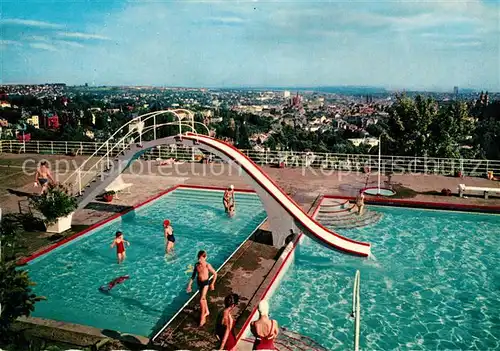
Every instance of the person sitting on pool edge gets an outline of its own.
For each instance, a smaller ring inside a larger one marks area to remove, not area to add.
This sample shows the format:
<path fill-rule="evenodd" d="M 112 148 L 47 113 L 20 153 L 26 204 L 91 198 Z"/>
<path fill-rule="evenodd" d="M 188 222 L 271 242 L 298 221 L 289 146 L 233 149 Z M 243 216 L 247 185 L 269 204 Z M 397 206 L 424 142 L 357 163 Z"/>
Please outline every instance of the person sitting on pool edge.
<path fill-rule="evenodd" d="M 117 248 L 117 253 L 118 263 L 120 264 L 125 260 L 126 256 L 125 244 L 126 242 L 128 247 L 131 244 L 123 238 L 123 234 L 121 231 L 117 231 L 115 235 L 115 238 L 111 246 L 112 249 L 115 245 Z"/>
<path fill-rule="evenodd" d="M 197 275 L 197 283 L 200 294 L 200 308 L 201 306 L 200 325 L 198 326 L 202 327 L 206 322 L 206 317 L 210 314 L 208 309 L 207 296 L 208 289 L 210 286 L 210 290 L 214 290 L 217 277 L 217 273 L 211 265 L 206 261 L 207 255 L 205 251 L 202 250 L 198 252 L 198 261 L 195 265 L 193 272 L 188 284 L 186 291 L 191 294 L 192 288 L 192 284 Z M 212 280 L 210 283 L 209 274 L 210 273 L 214 274 Z"/>
<path fill-rule="evenodd" d="M 231 185 L 225 190 L 223 197 L 223 203 L 226 214 L 227 212 L 228 214 L 229 210 L 231 203 L 234 207 L 235 202 L 234 195 L 234 187 L 235 186 Z"/>
<path fill-rule="evenodd" d="M 163 223 L 164 229 L 164 235 L 166 242 L 165 249 L 165 253 L 168 254 L 174 247 L 175 243 L 175 239 L 173 229 L 171 225 L 170 224 L 170 220 L 166 219 Z"/>

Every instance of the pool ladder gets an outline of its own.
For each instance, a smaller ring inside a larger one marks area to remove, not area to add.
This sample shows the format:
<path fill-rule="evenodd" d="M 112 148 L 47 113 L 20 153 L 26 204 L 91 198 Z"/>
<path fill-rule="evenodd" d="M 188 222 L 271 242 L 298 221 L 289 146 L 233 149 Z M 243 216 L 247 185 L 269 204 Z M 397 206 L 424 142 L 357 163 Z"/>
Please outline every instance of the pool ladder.
<path fill-rule="evenodd" d="M 354 350 L 357 351 L 359 350 L 359 345 L 360 323 L 360 272 L 361 271 L 357 270 L 355 276 L 353 288 L 352 309 L 351 317 L 355 318 L 354 319 Z"/>

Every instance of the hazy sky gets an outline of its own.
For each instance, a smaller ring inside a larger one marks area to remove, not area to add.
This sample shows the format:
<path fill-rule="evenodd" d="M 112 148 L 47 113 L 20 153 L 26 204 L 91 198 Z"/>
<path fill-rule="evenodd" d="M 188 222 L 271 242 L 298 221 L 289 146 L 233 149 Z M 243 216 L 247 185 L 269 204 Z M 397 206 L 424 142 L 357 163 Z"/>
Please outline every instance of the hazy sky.
<path fill-rule="evenodd" d="M 313 1 L 185 1 L 39 0 L 2 0 L 0 7 L 1 83 L 18 83 L 65 82 L 69 84 L 126 85 L 229 86 L 287 86 L 358 85 L 381 86 L 393 89 L 427 89 L 452 90 L 454 86 L 500 91 L 500 1 L 494 1 Z"/>

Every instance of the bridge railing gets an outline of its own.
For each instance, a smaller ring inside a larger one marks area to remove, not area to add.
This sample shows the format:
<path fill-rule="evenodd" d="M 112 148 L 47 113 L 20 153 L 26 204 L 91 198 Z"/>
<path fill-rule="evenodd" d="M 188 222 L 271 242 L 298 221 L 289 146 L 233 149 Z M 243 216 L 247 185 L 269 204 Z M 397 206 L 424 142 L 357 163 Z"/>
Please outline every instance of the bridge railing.
<path fill-rule="evenodd" d="M 326 170 L 359 171 L 369 171 L 376 172 L 378 168 L 378 156 L 365 154 L 318 153 L 287 151 L 270 151 L 240 150 L 259 165 L 271 165 L 282 163 L 288 167 L 308 167 Z M 500 160 L 472 159 L 458 159 L 381 155 L 381 171 L 386 172 L 391 172 L 395 174 L 406 173 L 417 173 L 451 175 L 461 172 L 465 175 L 478 176 L 485 176 L 489 170 L 496 175 L 500 174 Z M 103 157 L 106 153 L 107 148 L 102 148 L 103 142 L 48 141 L 29 141 L 23 142 L 15 140 L 1 140 L 0 145 L 0 153 L 24 153 L 52 155 L 63 155 L 67 154 L 87 156 L 94 154 Z M 193 151 L 189 148 L 183 148 L 173 145 L 166 145 L 149 151 L 145 157 L 166 159 L 171 157 L 188 161 L 192 159 Z M 109 149 L 120 151 L 120 147 L 115 147 L 114 142 L 109 142 Z M 195 154 L 199 152 L 195 150 Z"/>

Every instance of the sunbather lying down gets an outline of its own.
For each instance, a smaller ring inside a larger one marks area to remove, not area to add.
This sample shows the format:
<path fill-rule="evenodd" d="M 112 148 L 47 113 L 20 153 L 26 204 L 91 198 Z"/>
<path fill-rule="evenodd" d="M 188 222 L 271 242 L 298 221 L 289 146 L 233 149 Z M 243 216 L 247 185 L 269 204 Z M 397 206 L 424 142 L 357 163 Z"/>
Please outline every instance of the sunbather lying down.
<path fill-rule="evenodd" d="M 178 161 L 178 160 L 174 158 L 170 158 L 165 160 L 160 159 L 162 158 L 157 158 L 156 161 L 157 161 L 157 165 L 160 166 L 176 164 L 181 164 L 186 163 L 183 161 Z"/>

